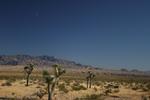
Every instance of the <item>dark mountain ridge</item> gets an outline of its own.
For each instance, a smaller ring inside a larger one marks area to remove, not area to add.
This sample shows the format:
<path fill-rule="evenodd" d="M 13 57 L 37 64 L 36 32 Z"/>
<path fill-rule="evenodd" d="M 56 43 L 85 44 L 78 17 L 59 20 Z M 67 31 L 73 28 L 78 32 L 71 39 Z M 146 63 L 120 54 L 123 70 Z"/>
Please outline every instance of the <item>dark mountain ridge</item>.
<path fill-rule="evenodd" d="M 23 55 L 0 55 L 0 65 L 25 65 L 29 63 L 34 63 L 38 65 L 40 67 L 49 67 L 54 64 L 59 64 L 66 68 L 80 69 L 80 68 L 100 70 L 103 72 L 111 73 L 120 74 L 135 74 L 135 73 L 137 74 L 150 75 L 150 71 L 146 71 L 134 70 L 128 71 L 130 70 L 126 69 L 123 68 L 119 70 L 120 69 L 116 70 L 110 69 L 110 70 L 102 68 L 92 66 L 88 65 L 83 65 L 79 63 L 74 62 L 76 61 L 71 61 L 63 59 L 57 58 L 53 56 L 49 56 L 45 55 L 39 56 Z"/>
<path fill-rule="evenodd" d="M 48 55 L 39 56 L 23 55 L 0 55 L 0 65 L 24 65 L 28 63 L 35 63 L 39 66 L 51 66 L 53 64 L 57 64 L 55 63 L 63 65 L 64 67 L 75 68 L 86 67 L 88 66 L 77 63 L 73 61 L 66 60 L 54 57 L 55 56 L 46 56 Z"/>

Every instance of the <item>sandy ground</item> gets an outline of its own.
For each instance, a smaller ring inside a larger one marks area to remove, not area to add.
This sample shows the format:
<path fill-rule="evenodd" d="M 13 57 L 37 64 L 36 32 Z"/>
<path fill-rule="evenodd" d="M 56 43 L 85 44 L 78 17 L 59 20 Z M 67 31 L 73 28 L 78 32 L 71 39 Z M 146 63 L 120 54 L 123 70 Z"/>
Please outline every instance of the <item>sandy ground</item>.
<path fill-rule="evenodd" d="M 25 85 L 25 80 L 18 80 L 12 83 L 12 86 L 2 86 L 3 82 L 4 84 L 6 80 L 0 80 L 0 97 L 13 97 L 17 96 L 18 97 L 29 96 L 33 94 L 37 91 L 39 91 L 40 88 L 44 89 L 47 86 L 41 86 L 38 84 L 34 83 L 30 83 L 30 84 L 27 88 Z M 91 94 L 101 94 L 103 92 L 103 88 L 102 90 L 101 86 L 93 86 L 93 88 L 85 90 L 75 91 L 71 91 L 70 89 L 68 93 L 63 93 L 65 92 L 58 91 L 58 89 L 55 90 L 55 93 L 54 100 L 73 100 L 77 97 L 82 97 L 88 94 L 90 95 Z M 150 95 L 150 93 L 149 92 L 145 92 L 137 91 L 127 88 L 126 88 L 123 86 L 122 86 L 118 89 L 121 90 L 117 93 L 111 93 L 107 98 L 106 96 L 105 100 L 141 100 L 141 96 L 144 95 Z M 118 99 L 116 98 L 117 99 L 112 98 L 117 96 L 117 97 L 121 97 L 125 99 Z M 43 100 L 47 100 L 47 96 L 46 94 L 43 98 Z M 97 89 L 96 91 L 94 88 L 94 87 Z"/>

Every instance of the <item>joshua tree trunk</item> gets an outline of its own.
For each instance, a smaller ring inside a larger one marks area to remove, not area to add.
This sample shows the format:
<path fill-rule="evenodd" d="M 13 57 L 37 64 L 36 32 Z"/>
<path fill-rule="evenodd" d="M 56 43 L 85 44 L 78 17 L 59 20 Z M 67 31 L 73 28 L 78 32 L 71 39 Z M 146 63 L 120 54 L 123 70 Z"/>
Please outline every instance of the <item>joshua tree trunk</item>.
<path fill-rule="evenodd" d="M 52 97 L 50 89 L 50 84 L 48 82 L 48 88 L 47 86 L 48 92 L 48 100 L 52 100 Z"/>
<path fill-rule="evenodd" d="M 87 77 L 87 79 L 87 87 L 88 89 L 88 85 L 89 81 Z"/>
<path fill-rule="evenodd" d="M 29 73 L 27 76 L 26 82 L 26 86 L 28 86 L 29 80 Z"/>
<path fill-rule="evenodd" d="M 91 88 L 91 79 L 89 79 L 89 88 Z"/>

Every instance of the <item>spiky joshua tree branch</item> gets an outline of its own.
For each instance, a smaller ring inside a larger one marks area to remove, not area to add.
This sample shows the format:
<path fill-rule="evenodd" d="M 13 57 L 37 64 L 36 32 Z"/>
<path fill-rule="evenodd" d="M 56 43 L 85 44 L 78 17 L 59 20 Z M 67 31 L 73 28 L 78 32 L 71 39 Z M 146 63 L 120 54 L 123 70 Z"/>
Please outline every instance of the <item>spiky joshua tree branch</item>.
<path fill-rule="evenodd" d="M 56 64 L 51 66 L 54 68 L 54 75 L 50 75 L 48 71 L 43 71 L 43 77 L 45 80 L 45 81 L 47 84 L 48 98 L 48 100 L 52 100 L 53 90 L 54 92 L 55 87 L 57 84 L 59 80 L 59 78 L 64 72 L 65 74 L 65 70 L 60 67 L 60 66 Z"/>

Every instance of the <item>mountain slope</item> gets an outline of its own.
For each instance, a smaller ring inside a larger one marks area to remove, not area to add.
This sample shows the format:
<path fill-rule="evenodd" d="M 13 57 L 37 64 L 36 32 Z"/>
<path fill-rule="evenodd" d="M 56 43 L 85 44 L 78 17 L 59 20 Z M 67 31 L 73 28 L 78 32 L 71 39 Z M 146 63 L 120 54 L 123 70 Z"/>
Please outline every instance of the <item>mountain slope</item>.
<path fill-rule="evenodd" d="M 0 65 L 24 65 L 28 63 L 35 63 L 39 66 L 51 66 L 53 64 L 57 64 L 55 63 L 63 65 L 65 67 L 73 68 L 86 67 L 85 65 L 82 65 L 73 61 L 66 60 L 62 59 L 56 58 L 53 56 L 45 56 L 47 55 L 42 56 L 38 56 L 22 55 L 0 55 Z"/>

